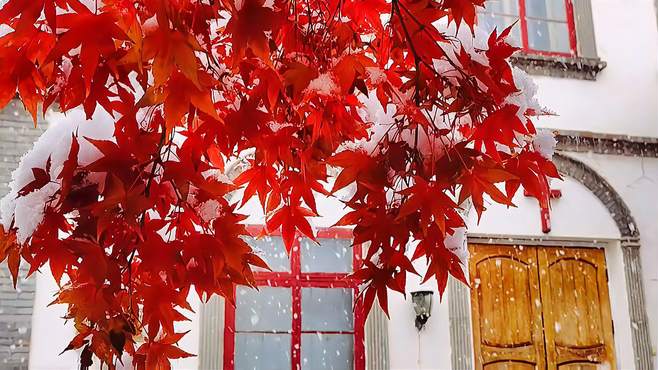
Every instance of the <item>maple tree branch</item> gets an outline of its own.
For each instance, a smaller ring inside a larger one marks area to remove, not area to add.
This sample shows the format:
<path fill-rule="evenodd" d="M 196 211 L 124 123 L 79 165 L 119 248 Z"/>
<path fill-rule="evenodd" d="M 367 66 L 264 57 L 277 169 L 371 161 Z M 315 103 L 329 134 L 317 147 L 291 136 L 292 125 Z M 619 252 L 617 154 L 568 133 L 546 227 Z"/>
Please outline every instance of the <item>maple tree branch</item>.
<path fill-rule="evenodd" d="M 419 68 L 419 64 L 421 59 L 414 45 L 413 40 L 407 28 L 401 13 L 399 5 L 399 0 L 392 0 L 392 8 L 394 9 L 393 13 L 397 14 L 404 33 L 408 43 L 411 51 L 414 57 L 416 66 L 416 74 L 420 73 Z"/>
<path fill-rule="evenodd" d="M 145 189 L 145 195 L 148 197 L 150 194 L 150 188 L 156 173 L 157 166 L 162 164 L 162 160 L 160 156 L 160 153 L 164 145 L 166 134 L 166 130 L 164 127 L 161 131 L 160 139 L 157 150 L 158 152 L 157 156 L 152 163 L 152 167 L 147 182 Z M 169 149 L 170 149 L 173 137 L 168 141 Z M 169 150 L 166 152 L 169 153 Z"/>
<path fill-rule="evenodd" d="M 428 36 L 433 37 L 426 28 L 428 26 L 419 21 L 415 16 L 404 4 L 399 2 L 399 0 L 392 0 L 398 4 L 398 12 L 401 7 L 406 13 L 407 13 L 414 22 L 418 24 L 422 32 L 425 32 Z M 437 45 L 442 51 L 446 60 L 447 60 L 450 65 L 464 77 L 468 77 L 463 70 L 463 69 L 458 66 L 453 60 L 449 58 L 447 54 L 440 44 L 440 42 L 436 41 Z M 439 75 L 432 66 L 427 65 L 427 67 L 438 75 Z M 460 42 L 458 38 L 454 39 Z"/>
<path fill-rule="evenodd" d="M 436 275 L 440 291 L 448 273 L 463 280 L 463 271 L 440 263 L 443 238 L 464 222 L 452 201 L 437 207 L 424 206 L 450 194 L 472 198 L 478 214 L 484 211 L 483 194 L 504 205 L 506 196 L 495 193 L 495 184 L 542 183 L 559 173 L 525 144 L 523 166 L 532 167 L 527 176 L 498 149 L 502 139 L 519 131 L 511 122 L 519 112 L 506 112 L 496 104 L 510 96 L 509 46 L 499 39 L 485 52 L 476 48 L 475 52 L 493 62 L 483 65 L 465 45 L 464 35 L 445 35 L 429 20 L 444 20 L 473 26 L 473 1 L 407 3 L 402 0 L 387 2 L 302 0 L 276 1 L 272 7 L 259 0 L 237 3 L 230 1 L 115 1 L 105 7 L 96 0 L 94 14 L 76 0 L 57 0 L 53 16 L 52 1 L 11 0 L 13 12 L 0 23 L 15 26 L 3 39 L 0 55 L 9 83 L 0 81 L 0 88 L 20 97 L 31 114 L 59 99 L 61 110 L 82 109 L 89 118 L 102 106 L 114 118 L 113 132 L 93 142 L 103 155 L 87 168 L 106 176 L 106 186 L 88 175 L 76 176 L 86 169 L 72 141 L 63 181 L 53 181 L 50 169 L 33 169 L 35 180 L 18 193 L 61 187 L 43 202 L 45 217 L 25 243 L 11 242 L 10 268 L 17 269 L 21 254 L 35 261 L 60 265 L 71 283 L 56 298 L 68 306 L 70 318 L 89 327 L 77 328 L 86 341 L 106 340 L 107 332 L 124 337 L 126 343 L 112 347 L 71 343 L 70 349 L 83 349 L 85 367 L 90 366 L 91 353 L 110 366 L 122 351 L 141 354 L 133 358 L 134 368 L 146 368 L 145 358 L 157 359 L 164 369 L 171 358 L 188 356 L 178 348 L 177 313 L 192 288 L 202 297 L 223 294 L 230 300 L 236 284 L 254 285 L 250 248 L 244 246 L 242 219 L 225 197 L 242 189 L 242 205 L 255 196 L 266 211 L 266 221 L 289 235 L 299 231 L 313 238 L 307 219 L 317 213 L 309 196 L 328 179 L 328 167 L 341 169 L 331 192 L 353 185 L 357 192 L 343 203 L 352 209 L 342 223 L 353 226 L 354 239 L 367 242 L 370 247 L 357 275 L 366 288 L 359 292 L 356 305 L 368 311 L 375 299 L 387 310 L 387 286 L 404 290 L 407 257 L 398 254 L 418 242 L 429 263 L 427 276 Z M 253 149 L 252 168 L 240 174 L 237 188 L 211 180 L 200 171 Z M 98 278 L 85 253 L 74 249 L 72 260 L 63 262 L 50 246 L 82 242 L 107 266 L 107 275 Z M 490 134 L 482 123 L 500 110 L 499 133 Z M 25 227 L 10 214 L 10 231 L 0 230 L 0 242 Z M 117 317 L 125 318 L 132 330 L 109 325 Z M 517 140 L 506 146 L 520 164 Z M 109 292 L 90 309 L 91 294 Z M 380 102 L 375 107 L 361 100 L 364 95 Z M 469 181 L 478 181 L 485 190 L 468 188 Z M 511 181 L 498 173 L 525 178 Z M 45 20 L 33 19 L 45 9 Z M 138 98 L 137 84 L 147 93 Z M 343 151 L 352 142 L 361 147 Z M 230 261 L 244 261 L 238 268 Z M 390 105 L 396 111 L 388 118 Z M 286 237 L 286 248 L 294 243 Z"/>

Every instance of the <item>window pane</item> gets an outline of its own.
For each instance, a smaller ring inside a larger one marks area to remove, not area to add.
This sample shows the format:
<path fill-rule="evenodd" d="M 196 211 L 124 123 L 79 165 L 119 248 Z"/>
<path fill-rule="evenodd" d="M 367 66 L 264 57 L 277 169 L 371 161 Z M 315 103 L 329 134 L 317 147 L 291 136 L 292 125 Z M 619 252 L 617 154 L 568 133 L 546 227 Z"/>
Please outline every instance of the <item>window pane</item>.
<path fill-rule="evenodd" d="M 496 28 L 499 34 L 505 29 L 519 19 L 514 17 L 495 15 L 487 13 L 480 13 L 478 16 L 479 25 L 487 34 L 491 34 Z M 517 47 L 521 47 L 521 38 L 520 23 L 518 23 L 513 28 L 507 40 L 510 44 Z"/>
<path fill-rule="evenodd" d="M 288 334 L 246 333 L 236 333 L 235 338 L 235 370 L 244 370 L 291 369 L 291 336 Z"/>
<path fill-rule="evenodd" d="M 301 347 L 302 345 L 301 358 L 301 365 L 302 370 L 342 370 L 353 369 L 354 349 L 354 340 L 352 335 L 338 334 L 302 334 Z"/>
<path fill-rule="evenodd" d="M 485 3 L 485 12 L 512 15 L 519 15 L 519 0 L 490 0 Z"/>
<path fill-rule="evenodd" d="M 321 272 L 348 273 L 352 271 L 352 259 L 353 257 L 351 243 L 351 239 L 318 238 L 319 245 L 307 238 L 303 238 L 301 244 L 301 264 L 302 272 Z"/>
<path fill-rule="evenodd" d="M 565 23 L 552 22 L 528 19 L 528 39 L 529 47 L 534 50 L 545 51 L 562 52 L 566 53 L 570 52 L 570 44 L 567 24 Z"/>
<path fill-rule="evenodd" d="M 526 0 L 526 13 L 527 17 L 547 19 L 559 21 L 567 21 L 565 0 Z"/>
<path fill-rule="evenodd" d="M 281 237 L 272 237 L 268 236 L 259 239 L 251 238 L 246 238 L 246 242 L 251 246 L 255 253 L 264 260 L 273 271 L 281 272 L 282 271 L 290 271 L 290 258 L 286 251 Z M 256 267 L 254 271 L 266 271 L 268 270 Z"/>
<path fill-rule="evenodd" d="M 354 294 L 352 289 L 337 288 L 302 288 L 302 330 L 309 331 L 349 331 L 353 330 L 353 314 L 352 299 Z"/>
<path fill-rule="evenodd" d="M 258 291 L 252 288 L 244 287 L 238 287 L 236 291 L 236 331 L 277 331 L 289 332 L 291 329 L 291 290 L 287 288 L 263 287 L 259 287 Z"/>

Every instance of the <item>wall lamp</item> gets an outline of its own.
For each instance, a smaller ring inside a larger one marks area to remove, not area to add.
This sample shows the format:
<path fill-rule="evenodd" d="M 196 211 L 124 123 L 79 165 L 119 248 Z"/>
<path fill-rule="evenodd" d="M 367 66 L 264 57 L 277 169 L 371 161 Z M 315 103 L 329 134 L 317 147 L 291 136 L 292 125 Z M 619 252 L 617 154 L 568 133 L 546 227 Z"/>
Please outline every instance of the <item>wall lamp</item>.
<path fill-rule="evenodd" d="M 415 315 L 416 313 L 415 324 L 416 328 L 420 331 L 424 326 L 431 315 L 432 301 L 433 291 L 414 291 L 416 292 L 411 292 L 412 300 L 414 307 Z"/>

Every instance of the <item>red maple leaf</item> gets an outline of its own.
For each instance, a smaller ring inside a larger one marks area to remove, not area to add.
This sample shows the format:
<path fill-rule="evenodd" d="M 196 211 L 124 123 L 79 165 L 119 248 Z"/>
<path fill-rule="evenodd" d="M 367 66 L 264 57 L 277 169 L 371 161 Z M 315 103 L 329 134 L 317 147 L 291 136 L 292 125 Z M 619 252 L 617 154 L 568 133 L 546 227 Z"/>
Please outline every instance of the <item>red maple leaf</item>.
<path fill-rule="evenodd" d="M 76 48 L 80 47 L 80 57 L 85 85 L 88 91 L 97 68 L 102 58 L 106 58 L 116 51 L 115 40 L 127 40 L 127 36 L 122 29 L 117 26 L 115 16 L 110 12 L 95 14 L 83 7 L 78 13 L 67 13 L 58 16 L 58 28 L 68 29 L 60 38 L 51 52 L 50 58 L 54 59 L 71 53 Z"/>
<path fill-rule="evenodd" d="M 158 340 L 149 342 L 143 344 L 137 349 L 133 362 L 136 366 L 137 370 L 171 370 L 170 359 L 176 359 L 194 356 L 178 348 L 176 345 L 186 333 L 180 333 L 176 334 L 169 334 Z"/>
<path fill-rule="evenodd" d="M 260 57 L 264 60 L 268 59 L 269 49 L 269 40 L 266 33 L 275 33 L 279 25 L 278 14 L 271 8 L 264 5 L 265 0 L 243 0 L 239 9 L 234 9 L 231 17 L 226 27 L 226 32 L 232 36 L 232 46 L 236 48 L 235 59 L 236 61 L 243 56 L 247 48 L 255 55 Z"/>
<path fill-rule="evenodd" d="M 18 196 L 24 196 L 30 193 L 40 189 L 47 185 L 51 181 L 50 172 L 51 162 L 51 158 L 49 157 L 45 164 L 45 168 L 32 168 L 32 172 L 35 180 L 33 180 L 18 191 Z"/>
<path fill-rule="evenodd" d="M 290 252 L 294 241 L 296 229 L 298 230 L 310 239 L 315 240 L 315 237 L 312 229 L 306 217 L 317 216 L 311 210 L 298 206 L 294 207 L 289 205 L 285 205 L 280 208 L 267 220 L 266 225 L 268 231 L 273 231 L 281 228 L 281 233 L 286 249 Z"/>

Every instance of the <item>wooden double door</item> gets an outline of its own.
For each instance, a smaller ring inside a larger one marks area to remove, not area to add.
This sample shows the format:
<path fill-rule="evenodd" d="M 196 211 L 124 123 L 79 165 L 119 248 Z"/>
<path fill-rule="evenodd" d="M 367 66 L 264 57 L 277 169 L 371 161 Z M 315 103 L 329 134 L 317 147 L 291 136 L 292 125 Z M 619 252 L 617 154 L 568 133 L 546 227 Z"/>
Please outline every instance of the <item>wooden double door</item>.
<path fill-rule="evenodd" d="M 604 250 L 592 248 L 562 248 L 484 245 L 470 245 L 470 267 L 472 311 L 476 370 L 588 370 L 615 370 L 613 330 L 607 284 Z"/>

